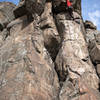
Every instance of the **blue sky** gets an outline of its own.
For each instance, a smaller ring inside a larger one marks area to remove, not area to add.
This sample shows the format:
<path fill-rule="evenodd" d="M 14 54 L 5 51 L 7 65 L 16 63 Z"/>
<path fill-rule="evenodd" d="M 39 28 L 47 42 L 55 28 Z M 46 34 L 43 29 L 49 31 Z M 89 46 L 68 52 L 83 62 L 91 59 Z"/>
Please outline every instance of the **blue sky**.
<path fill-rule="evenodd" d="M 97 27 L 99 31 L 100 29 L 100 0 L 82 0 L 82 13 L 84 20 L 91 20 Z"/>
<path fill-rule="evenodd" d="M 9 1 L 15 3 L 13 4 L 18 4 L 19 0 L 0 0 L 0 2 L 5 1 Z"/>
<path fill-rule="evenodd" d="M 100 0 L 82 0 L 82 15 L 84 20 L 89 20 L 93 22 L 98 28 L 99 31 L 100 29 Z M 1 1 L 9 1 L 14 3 L 17 4 L 19 0 L 0 0 Z"/>

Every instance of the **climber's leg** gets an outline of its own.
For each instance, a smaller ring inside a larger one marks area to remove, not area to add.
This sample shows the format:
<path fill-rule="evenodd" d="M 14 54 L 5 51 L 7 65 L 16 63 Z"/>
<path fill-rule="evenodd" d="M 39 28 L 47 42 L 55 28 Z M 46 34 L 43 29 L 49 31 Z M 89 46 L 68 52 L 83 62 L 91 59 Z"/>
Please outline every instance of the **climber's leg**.
<path fill-rule="evenodd" d="M 69 14 L 72 20 L 73 19 L 74 21 L 73 10 L 72 6 L 71 5 L 68 9 Z"/>

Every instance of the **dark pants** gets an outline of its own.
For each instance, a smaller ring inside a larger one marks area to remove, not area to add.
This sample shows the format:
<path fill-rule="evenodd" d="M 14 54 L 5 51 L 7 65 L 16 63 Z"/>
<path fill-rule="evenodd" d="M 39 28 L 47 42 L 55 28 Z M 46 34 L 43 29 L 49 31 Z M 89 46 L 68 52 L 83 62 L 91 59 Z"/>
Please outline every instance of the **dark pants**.
<path fill-rule="evenodd" d="M 74 19 L 73 14 L 73 8 L 72 7 L 68 7 L 68 10 L 70 17 Z"/>

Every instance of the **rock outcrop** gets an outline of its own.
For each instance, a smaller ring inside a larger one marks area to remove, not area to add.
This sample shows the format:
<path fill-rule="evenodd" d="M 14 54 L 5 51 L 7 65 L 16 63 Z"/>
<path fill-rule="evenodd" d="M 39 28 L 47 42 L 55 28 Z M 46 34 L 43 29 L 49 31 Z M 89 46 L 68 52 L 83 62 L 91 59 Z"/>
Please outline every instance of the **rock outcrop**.
<path fill-rule="evenodd" d="M 92 61 L 96 69 L 98 75 L 100 76 L 100 67 L 99 69 L 100 59 L 99 55 L 100 53 L 100 31 L 97 31 L 96 28 L 95 24 L 94 26 L 92 22 L 88 21 L 85 22 L 86 28 L 86 38 L 87 42 L 90 55 Z"/>
<path fill-rule="evenodd" d="M 100 66 L 100 32 L 96 30 L 96 26 L 90 21 L 83 22 L 81 12 L 81 0 L 73 0 L 73 10 L 69 11 L 66 4 L 66 0 L 21 0 L 18 6 L 13 5 L 13 4 L 8 2 L 4 2 L 0 3 L 0 100 L 100 100 L 99 86 Z"/>

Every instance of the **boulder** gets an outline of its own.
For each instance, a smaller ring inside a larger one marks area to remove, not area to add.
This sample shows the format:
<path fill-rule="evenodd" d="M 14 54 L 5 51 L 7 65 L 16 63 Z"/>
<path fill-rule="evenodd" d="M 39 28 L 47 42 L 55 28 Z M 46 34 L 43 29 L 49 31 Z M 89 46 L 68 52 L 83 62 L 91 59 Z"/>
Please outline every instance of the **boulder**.
<path fill-rule="evenodd" d="M 94 25 L 90 22 L 88 24 L 88 20 L 86 23 L 87 23 L 87 28 L 85 24 L 86 32 L 86 40 L 88 44 L 89 52 L 91 59 L 94 64 L 96 64 L 100 63 L 100 59 L 99 55 L 100 49 L 100 31 L 97 31 Z M 93 29 L 93 27 L 94 27 L 94 28 Z"/>
<path fill-rule="evenodd" d="M 90 21 L 86 20 L 84 24 L 86 29 L 92 29 L 96 30 L 98 28 Z"/>
<path fill-rule="evenodd" d="M 100 56 L 99 58 L 100 52 L 100 31 L 96 30 L 96 26 L 94 26 L 92 22 L 86 21 L 85 25 L 86 31 L 86 40 L 88 44 L 89 55 L 90 55 L 92 63 L 93 63 L 96 69 L 97 74 L 100 78 Z"/>

